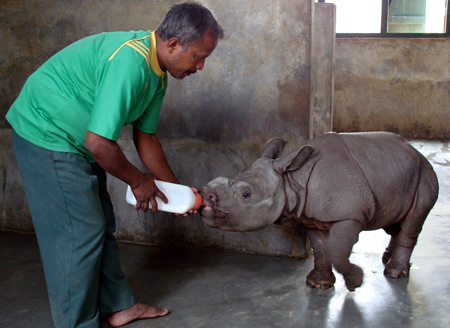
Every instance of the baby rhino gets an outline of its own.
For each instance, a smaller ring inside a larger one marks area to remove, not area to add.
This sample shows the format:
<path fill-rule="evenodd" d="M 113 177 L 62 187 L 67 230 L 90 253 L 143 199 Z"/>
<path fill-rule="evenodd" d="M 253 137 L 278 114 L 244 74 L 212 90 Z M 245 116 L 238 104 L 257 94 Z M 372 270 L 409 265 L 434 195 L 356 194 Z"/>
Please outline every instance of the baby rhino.
<path fill-rule="evenodd" d="M 249 231 L 263 228 L 273 223 L 282 223 L 287 220 L 295 220 L 304 227 L 314 251 L 314 269 L 307 275 L 308 287 L 326 289 L 334 285 L 335 281 L 332 266 L 343 275 L 348 290 L 353 291 L 363 283 L 362 269 L 349 261 L 349 257 L 361 231 L 383 228 L 392 238 L 381 259 L 385 265 L 384 275 L 394 278 L 408 277 L 412 252 L 427 215 L 435 204 L 438 194 L 438 183 L 436 175 L 430 163 L 404 139 L 395 134 L 383 132 L 370 133 L 326 134 L 307 141 L 299 148 L 287 154 L 281 155 L 286 142 L 278 138 L 271 139 L 265 144 L 262 156 L 252 166 L 249 170 L 231 178 L 220 177 L 213 180 L 200 190 L 206 205 L 201 213 L 205 225 L 228 231 Z"/>

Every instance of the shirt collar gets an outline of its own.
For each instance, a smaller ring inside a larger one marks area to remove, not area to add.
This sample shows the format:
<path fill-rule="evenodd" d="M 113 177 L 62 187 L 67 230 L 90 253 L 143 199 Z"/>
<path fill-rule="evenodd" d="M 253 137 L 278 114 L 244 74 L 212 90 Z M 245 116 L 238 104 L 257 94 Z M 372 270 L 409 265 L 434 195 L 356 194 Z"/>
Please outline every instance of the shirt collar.
<path fill-rule="evenodd" d="M 157 56 L 156 44 L 156 40 L 155 31 L 152 31 L 150 35 L 151 41 L 151 65 L 154 72 L 159 76 L 164 77 L 165 74 L 160 67 Z"/>

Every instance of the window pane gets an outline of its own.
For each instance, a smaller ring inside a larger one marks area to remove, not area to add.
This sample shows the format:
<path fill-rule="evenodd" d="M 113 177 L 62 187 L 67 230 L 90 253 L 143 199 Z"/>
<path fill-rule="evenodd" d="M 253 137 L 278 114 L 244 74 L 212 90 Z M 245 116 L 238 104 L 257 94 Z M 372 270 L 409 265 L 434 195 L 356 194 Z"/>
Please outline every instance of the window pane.
<path fill-rule="evenodd" d="M 382 33 L 382 29 L 390 33 L 446 33 L 447 10 L 448 0 L 384 0 L 388 3 L 387 22 L 387 26 L 382 27 L 382 6 L 383 0 L 324 0 L 323 2 L 336 4 L 336 33 Z"/>
<path fill-rule="evenodd" d="M 327 3 L 336 3 L 336 33 L 381 33 L 381 27 L 382 5 L 382 0 L 326 0 Z"/>
<path fill-rule="evenodd" d="M 426 9 L 426 14 L 425 33 L 446 33 L 447 9 L 448 4 L 448 0 L 427 0 Z"/>
<path fill-rule="evenodd" d="M 445 33 L 446 9 L 446 4 L 447 0 L 392 0 L 389 7 L 387 31 L 391 33 Z"/>
<path fill-rule="evenodd" d="M 425 33 L 426 11 L 426 0 L 391 0 L 388 13 L 388 24 L 387 29 L 388 33 Z"/>

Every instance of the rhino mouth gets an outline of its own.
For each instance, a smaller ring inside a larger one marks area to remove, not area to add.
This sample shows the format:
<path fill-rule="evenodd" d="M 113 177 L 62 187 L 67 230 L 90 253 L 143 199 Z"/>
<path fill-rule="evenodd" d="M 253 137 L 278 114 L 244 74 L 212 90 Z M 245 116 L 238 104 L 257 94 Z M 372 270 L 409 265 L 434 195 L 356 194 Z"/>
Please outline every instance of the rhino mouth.
<path fill-rule="evenodd" d="M 213 207 L 206 205 L 201 211 L 202 217 L 205 213 L 207 217 L 208 216 L 211 216 L 211 214 L 216 218 L 225 218 L 229 213 L 230 212 L 226 212 L 216 207 L 213 208 Z"/>
<path fill-rule="evenodd" d="M 214 207 L 208 206 L 203 207 L 200 213 L 204 224 L 211 227 L 215 227 L 217 228 L 228 225 L 227 224 L 227 217 L 229 213 L 224 211 L 221 209 Z"/>

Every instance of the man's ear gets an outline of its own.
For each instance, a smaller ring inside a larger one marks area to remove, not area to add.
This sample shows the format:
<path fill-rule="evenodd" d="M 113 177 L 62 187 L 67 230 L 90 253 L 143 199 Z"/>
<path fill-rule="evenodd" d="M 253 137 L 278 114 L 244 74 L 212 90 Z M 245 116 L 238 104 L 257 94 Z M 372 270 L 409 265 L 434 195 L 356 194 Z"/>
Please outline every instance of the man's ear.
<path fill-rule="evenodd" d="M 168 39 L 167 44 L 168 53 L 171 54 L 177 49 L 177 47 L 183 48 L 178 38 L 176 37 L 172 37 Z"/>

